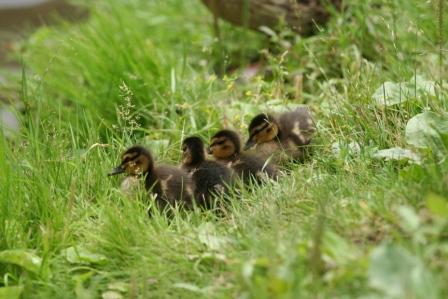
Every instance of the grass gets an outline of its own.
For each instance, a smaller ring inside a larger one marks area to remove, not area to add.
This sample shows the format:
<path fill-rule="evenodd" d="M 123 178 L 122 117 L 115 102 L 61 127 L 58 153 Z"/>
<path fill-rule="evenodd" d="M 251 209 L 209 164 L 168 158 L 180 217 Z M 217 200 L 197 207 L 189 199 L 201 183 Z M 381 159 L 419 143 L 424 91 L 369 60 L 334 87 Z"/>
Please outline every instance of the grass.
<path fill-rule="evenodd" d="M 22 100 L 27 108 L 21 117 L 22 129 L 17 139 L 0 138 L 0 272 L 2 276 L 0 296 L 10 287 L 19 286 L 23 298 L 404 298 L 446 298 L 448 274 L 447 203 L 448 185 L 446 147 L 439 156 L 416 149 L 424 158 L 422 165 L 372 159 L 373 151 L 397 146 L 409 148 L 405 134 L 406 123 L 414 116 L 428 109 L 446 116 L 447 90 L 443 82 L 448 70 L 446 57 L 448 24 L 444 19 L 448 8 L 437 1 L 345 1 L 345 12 L 335 14 L 331 22 L 316 36 L 306 39 L 285 32 L 270 38 L 221 23 L 222 43 L 213 38 L 211 15 L 196 1 L 138 1 L 109 0 L 87 5 L 91 12 L 90 19 L 81 25 L 65 24 L 40 29 L 21 45 L 25 70 L 22 79 Z M 125 198 L 118 189 L 120 182 L 105 175 L 117 162 L 120 152 L 133 143 L 147 144 L 161 161 L 178 164 L 182 136 L 198 134 L 207 140 L 226 121 L 244 134 L 249 120 L 256 112 L 307 103 L 314 112 L 319 131 L 316 137 L 314 155 L 307 163 L 287 166 L 289 172 L 280 181 L 232 196 L 227 213 L 222 218 L 209 212 L 176 212 L 172 220 L 158 214 L 147 218 L 148 200 L 143 193 L 135 198 Z M 417 74 L 441 83 L 436 94 L 416 97 L 399 105 L 380 107 L 371 96 L 384 81 L 407 82 Z M 259 76 L 248 82 L 240 82 L 235 74 L 219 75 L 219 69 L 245 65 L 259 56 L 271 70 L 269 76 Z M 297 98 L 292 83 L 296 74 L 303 75 L 303 88 Z M 1 252 L 14 249 L 20 261 L 2 259 Z M 41 258 L 37 268 L 26 262 L 30 256 Z M 334 154 L 331 145 L 336 142 L 342 143 L 340 153 Z M 352 152 L 346 144 L 357 142 L 361 150 Z"/>

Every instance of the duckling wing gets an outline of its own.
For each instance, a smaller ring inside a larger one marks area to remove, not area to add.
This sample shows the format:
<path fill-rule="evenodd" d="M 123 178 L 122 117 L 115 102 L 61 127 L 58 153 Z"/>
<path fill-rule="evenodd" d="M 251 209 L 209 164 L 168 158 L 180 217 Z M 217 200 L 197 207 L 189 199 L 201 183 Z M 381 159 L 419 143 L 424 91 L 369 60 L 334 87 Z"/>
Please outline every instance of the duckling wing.
<path fill-rule="evenodd" d="M 213 189 L 217 185 L 226 185 L 230 184 L 232 175 L 231 170 L 227 167 L 218 162 L 212 161 L 204 161 L 201 165 L 197 171 L 193 175 L 193 179 L 196 180 L 196 184 L 201 184 L 201 188 L 207 187 L 205 188 Z"/>
<path fill-rule="evenodd" d="M 241 178 L 244 182 L 248 182 L 252 179 L 259 183 L 265 182 L 267 178 L 271 178 L 275 179 L 277 176 L 277 172 L 276 167 L 270 164 L 266 163 L 266 161 L 260 157 L 256 155 L 243 153 L 232 162 L 232 167 L 235 171 Z"/>
<path fill-rule="evenodd" d="M 280 160 L 280 161 L 283 159 L 277 159 L 278 156 L 281 155 L 284 150 L 282 143 L 277 140 L 272 140 L 272 141 L 261 143 L 256 145 L 256 148 L 247 151 L 245 152 L 249 155 L 253 155 L 257 156 L 261 158 L 265 161 L 273 157 L 275 161 Z"/>
<path fill-rule="evenodd" d="M 187 207 L 191 207 L 191 197 L 193 193 L 192 186 L 192 182 L 190 176 L 183 170 L 176 167 L 170 166 L 157 166 L 154 171 L 154 176 L 156 177 L 157 181 L 156 187 L 161 194 L 164 199 L 168 201 L 172 205 L 178 203 L 180 203 Z"/>
<path fill-rule="evenodd" d="M 227 187 L 231 184 L 232 176 L 231 170 L 227 167 L 218 162 L 212 161 L 204 161 L 192 174 L 192 178 L 195 189 L 194 194 L 198 205 L 207 207 L 211 206 L 212 202 L 212 197 L 217 194 L 227 193 Z"/>
<path fill-rule="evenodd" d="M 308 107 L 300 107 L 295 110 L 283 113 L 279 117 L 279 121 L 280 129 L 282 133 L 282 141 L 290 140 L 296 145 L 306 145 L 310 143 L 313 136 L 316 130 L 315 124 L 311 114 Z"/>

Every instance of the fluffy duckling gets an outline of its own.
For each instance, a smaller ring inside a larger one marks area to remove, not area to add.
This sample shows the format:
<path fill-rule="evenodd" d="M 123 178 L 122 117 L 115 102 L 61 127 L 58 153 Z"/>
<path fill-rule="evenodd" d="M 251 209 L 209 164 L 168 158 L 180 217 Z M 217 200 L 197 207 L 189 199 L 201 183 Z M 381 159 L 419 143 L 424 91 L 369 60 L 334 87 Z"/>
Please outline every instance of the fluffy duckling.
<path fill-rule="evenodd" d="M 221 130 L 212 137 L 209 148 L 209 152 L 214 156 L 217 161 L 230 166 L 246 184 L 252 180 L 258 183 L 264 182 L 268 179 L 277 179 L 278 175 L 276 167 L 266 162 L 255 154 L 245 153 L 241 152 L 241 143 L 239 135 L 235 132 L 230 130 Z"/>
<path fill-rule="evenodd" d="M 192 204 L 192 184 L 191 179 L 185 171 L 176 167 L 163 165 L 156 166 L 150 152 L 142 146 L 133 146 L 125 151 L 121 157 L 121 164 L 112 170 L 108 176 L 116 175 L 122 173 L 127 173 L 128 177 L 125 181 L 130 180 L 134 181 L 137 177 L 144 177 L 145 184 L 145 188 L 155 194 L 158 207 L 162 210 L 169 206 L 174 206 L 180 204 L 187 208 L 191 208 Z"/>
<path fill-rule="evenodd" d="M 248 150 L 255 147 L 256 152 L 264 158 L 266 158 L 274 155 L 274 160 L 278 162 L 291 159 L 298 161 L 303 161 L 306 153 L 306 145 L 310 144 L 312 138 L 316 130 L 314 122 L 307 107 L 300 107 L 295 110 L 283 113 L 276 117 L 272 115 L 264 113 L 255 116 L 250 123 L 248 130 L 249 132 L 249 137 L 243 149 Z"/>
<path fill-rule="evenodd" d="M 203 141 L 198 137 L 193 136 L 185 139 L 182 145 L 182 168 L 191 174 L 192 180 L 195 187 L 194 194 L 196 200 L 199 205 L 210 209 L 213 205 L 213 195 L 222 194 L 228 192 L 228 187 L 232 181 L 232 173 L 231 169 L 215 161 L 207 160 Z"/>

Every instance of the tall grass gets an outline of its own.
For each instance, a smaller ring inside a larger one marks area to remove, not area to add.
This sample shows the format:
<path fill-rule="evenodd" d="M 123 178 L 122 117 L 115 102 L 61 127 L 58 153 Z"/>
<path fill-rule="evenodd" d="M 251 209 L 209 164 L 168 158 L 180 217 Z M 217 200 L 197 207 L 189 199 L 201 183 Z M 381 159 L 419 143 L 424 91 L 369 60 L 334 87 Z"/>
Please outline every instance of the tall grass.
<path fill-rule="evenodd" d="M 446 239 L 446 219 L 433 211 L 431 196 L 447 197 L 447 162 L 427 159 L 422 166 L 393 161 L 379 161 L 371 158 L 372 150 L 406 145 L 404 128 L 411 117 L 427 109 L 444 113 L 447 90 L 442 83 L 438 97 L 430 96 L 398 106 L 380 107 L 373 103 L 372 94 L 385 81 L 406 81 L 418 74 L 434 80 L 446 77 L 446 59 L 433 59 L 444 55 L 447 41 L 441 37 L 448 29 L 445 21 L 434 22 L 434 9 L 431 3 L 419 1 L 346 1 L 344 10 L 335 14 L 328 26 L 316 36 L 306 39 L 284 35 L 271 39 L 221 22 L 221 44 L 213 35 L 211 15 L 196 1 L 109 0 L 89 3 L 90 19 L 79 25 L 66 24 L 40 29 L 24 45 L 25 71 L 22 84 L 22 99 L 28 108 L 22 118 L 21 135 L 13 141 L 0 137 L 0 251 L 14 249 L 30 250 L 43 259 L 40 273 L 31 272 L 16 264 L 0 262 L 1 286 L 23 286 L 23 298 L 99 298 L 111 292 L 124 298 L 198 298 L 358 298 L 364 296 L 383 298 L 405 284 L 409 297 L 422 298 L 421 292 L 429 284 L 433 291 L 424 293 L 437 299 L 446 297 L 448 290 L 444 283 L 448 278 Z M 207 139 L 227 120 L 230 126 L 245 132 L 248 119 L 260 110 L 278 108 L 278 104 L 310 104 L 316 118 L 319 132 L 316 137 L 314 155 L 306 164 L 288 165 L 280 182 L 234 193 L 224 215 L 198 211 L 188 212 L 176 211 L 171 219 L 157 213 L 148 218 L 147 209 L 152 204 L 144 192 L 130 199 L 118 191 L 119 179 L 105 177 L 123 149 L 133 143 L 147 144 L 157 155 L 157 159 L 174 164 L 178 162 L 181 137 L 195 133 Z M 374 271 L 373 254 L 387 243 L 401 253 L 395 284 L 379 287 L 372 282 L 379 274 Z M 216 74 L 219 65 L 242 67 L 259 55 L 271 71 L 247 83 L 240 83 L 233 74 Z M 290 84 L 297 73 L 303 76 L 302 98 L 292 100 Z M 334 142 L 359 143 L 360 153 L 342 147 L 337 155 L 331 150 Z M 413 271 L 423 278 L 409 286 L 405 273 Z M 67 250 L 75 246 L 84 257 L 69 257 Z M 439 15 L 443 16 L 447 8 L 439 4 Z"/>

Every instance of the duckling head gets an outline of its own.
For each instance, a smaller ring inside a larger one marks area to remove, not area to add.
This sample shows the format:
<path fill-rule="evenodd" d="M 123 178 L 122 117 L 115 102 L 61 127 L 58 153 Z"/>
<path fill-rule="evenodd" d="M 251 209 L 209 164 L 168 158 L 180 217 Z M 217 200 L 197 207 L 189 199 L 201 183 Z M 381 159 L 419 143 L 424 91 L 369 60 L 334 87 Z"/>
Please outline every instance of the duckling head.
<path fill-rule="evenodd" d="M 110 176 L 115 175 L 122 173 L 126 173 L 131 176 L 136 176 L 146 174 L 152 171 L 154 166 L 153 158 L 151 154 L 148 150 L 141 146 L 133 146 L 124 152 L 121 157 L 121 164 L 113 169 L 108 175 Z"/>
<path fill-rule="evenodd" d="M 254 117 L 250 123 L 248 129 L 249 133 L 249 137 L 244 147 L 244 150 L 247 150 L 253 147 L 254 145 L 271 141 L 277 137 L 279 133 L 279 127 L 277 122 L 274 117 L 268 114 L 263 113 Z"/>
<path fill-rule="evenodd" d="M 241 143 L 239 135 L 235 132 L 230 130 L 221 130 L 214 135 L 211 139 L 209 149 L 209 153 L 213 155 L 217 159 L 227 159 L 241 152 Z"/>
<path fill-rule="evenodd" d="M 182 164 L 188 166 L 194 166 L 199 164 L 204 161 L 205 161 L 206 157 L 206 152 L 204 148 L 204 143 L 199 137 L 193 136 L 185 139 L 182 144 Z"/>

